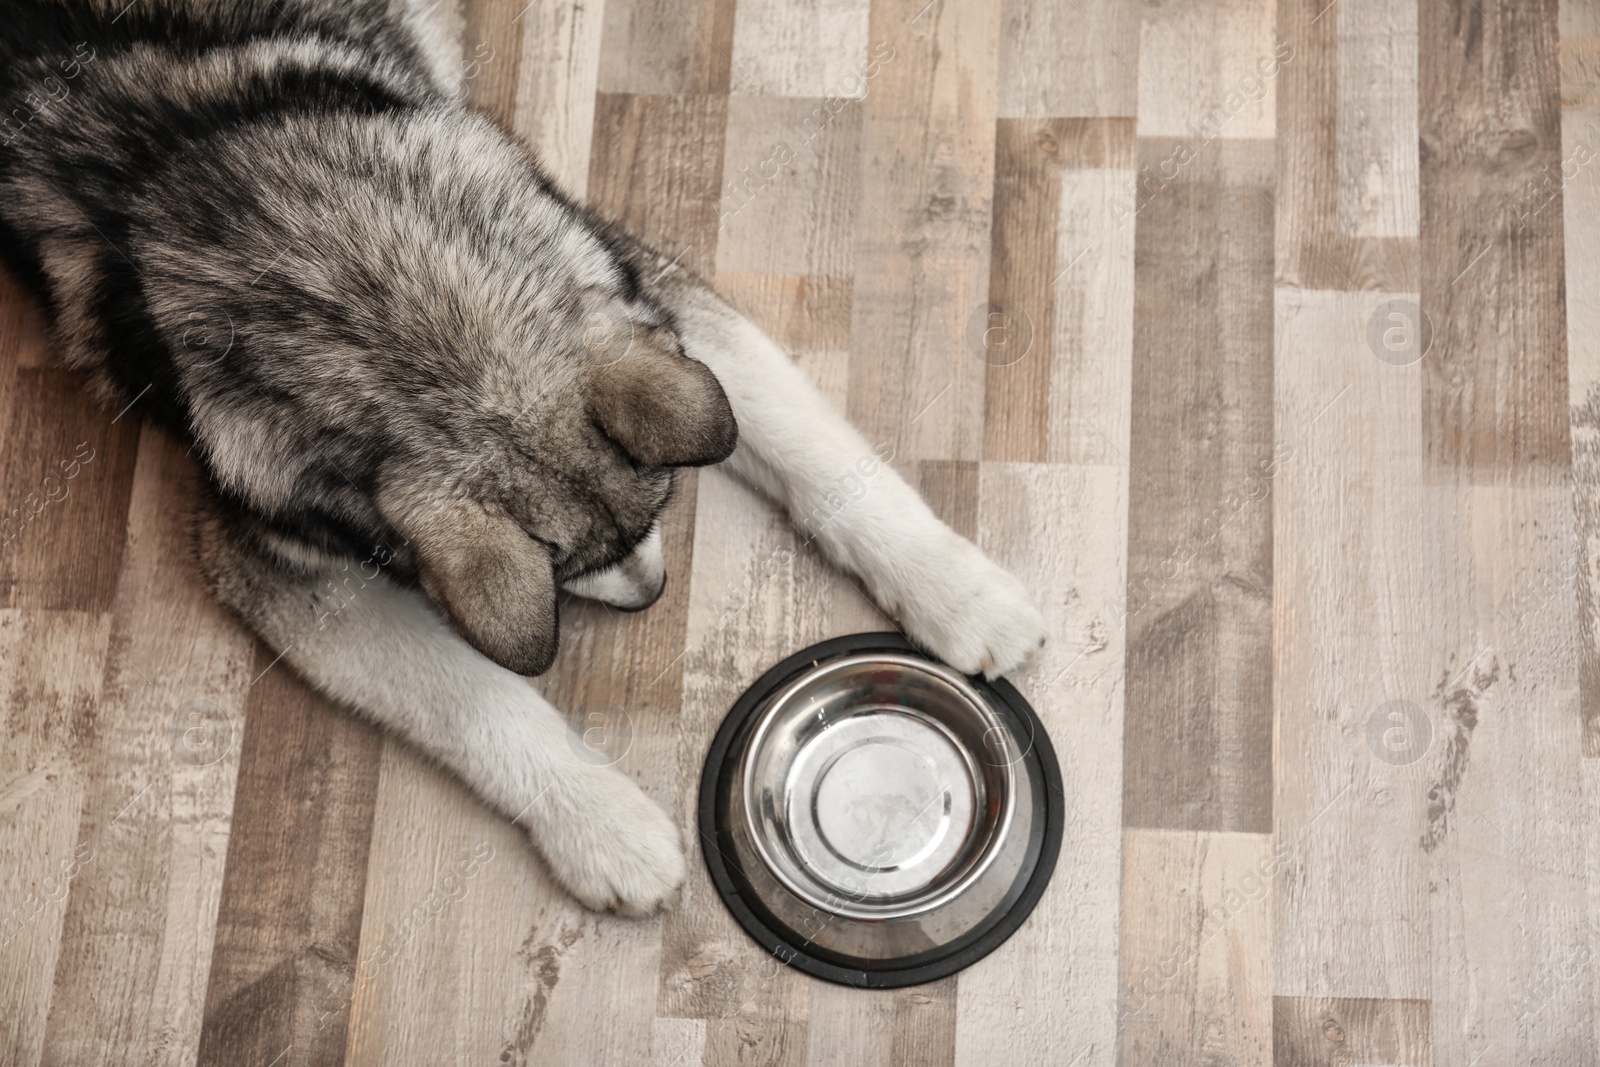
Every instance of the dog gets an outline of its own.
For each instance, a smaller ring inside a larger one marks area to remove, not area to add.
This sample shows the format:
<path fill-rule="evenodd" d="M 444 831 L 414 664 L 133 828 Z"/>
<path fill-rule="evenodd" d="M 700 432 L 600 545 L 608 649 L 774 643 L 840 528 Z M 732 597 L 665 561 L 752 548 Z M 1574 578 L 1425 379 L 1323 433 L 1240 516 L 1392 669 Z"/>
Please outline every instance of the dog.
<path fill-rule="evenodd" d="M 1021 667 L 1045 641 L 1045 622 L 1023 586 L 950 528 L 889 467 L 876 468 L 871 493 L 830 510 L 839 481 L 876 456 L 777 345 L 694 276 L 556 189 L 524 146 L 462 104 L 460 48 L 429 4 L 397 0 L 39 0 L 13 5 L 0 25 L 0 257 L 46 311 L 58 352 L 112 408 L 130 407 L 194 446 L 208 480 L 194 520 L 199 567 L 215 596 L 318 690 L 425 751 L 525 830 L 557 881 L 587 907 L 644 916 L 672 903 L 688 874 L 680 828 L 621 771 L 577 758 L 564 718 L 523 678 L 548 669 L 559 647 L 558 590 L 636 611 L 654 602 L 666 582 L 658 523 L 677 468 L 726 463 L 801 523 L 816 523 L 814 541 L 924 648 L 962 672 L 998 675 Z M 322 593 L 357 568 L 364 580 L 360 603 L 331 612 Z"/>

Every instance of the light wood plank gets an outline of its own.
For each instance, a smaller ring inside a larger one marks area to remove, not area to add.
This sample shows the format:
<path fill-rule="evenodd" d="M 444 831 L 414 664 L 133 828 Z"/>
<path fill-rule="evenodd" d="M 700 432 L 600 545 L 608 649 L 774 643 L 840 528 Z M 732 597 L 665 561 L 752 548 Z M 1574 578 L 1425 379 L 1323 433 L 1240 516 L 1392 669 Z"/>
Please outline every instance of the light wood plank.
<path fill-rule="evenodd" d="M 1338 172 L 1337 221 L 1340 232 L 1359 237 L 1416 237 L 1418 231 L 1417 33 L 1415 0 L 1343 0 L 1337 21 L 1337 99 L 1335 140 Z"/>
<path fill-rule="evenodd" d="M 1276 31 L 1282 63 L 1275 80 L 1277 107 L 1278 172 L 1274 203 L 1280 219 L 1275 243 L 1278 284 L 1313 289 L 1382 290 L 1415 293 L 1419 283 L 1419 241 L 1410 237 L 1358 237 L 1342 232 L 1338 223 L 1341 184 L 1337 138 L 1341 92 L 1359 94 L 1362 87 L 1340 90 L 1340 25 L 1342 4 L 1329 4 L 1324 0 L 1279 0 Z M 1402 215 L 1413 209 L 1396 200 L 1396 211 Z M 1390 113 L 1392 122 L 1404 117 Z"/>
<path fill-rule="evenodd" d="M 1559 31 L 1561 39 L 1600 36 L 1600 4 L 1593 0 L 1568 0 L 1560 5 L 1559 14 Z"/>
<path fill-rule="evenodd" d="M 736 75 L 732 88 L 735 93 L 772 96 L 859 99 L 867 95 L 870 81 L 883 55 L 893 52 L 892 46 L 881 40 L 868 49 L 869 0 L 740 0 L 734 25 L 731 62 Z"/>
<path fill-rule="evenodd" d="M 1569 954 L 1559 970 L 1542 978 L 1541 984 L 1532 991 L 1538 993 L 1543 985 L 1552 980 L 1564 984 L 1574 977 L 1593 973 L 1595 953 L 1600 950 L 1600 819 L 1590 818 L 1587 822 L 1587 866 L 1588 906 L 1587 911 L 1588 937 L 1569 945 Z M 1588 812 L 1600 812 L 1600 760 L 1587 758 L 1582 761 L 1583 799 Z M 1522 1003 L 1525 1010 L 1518 1018 L 1538 1020 L 1550 1002 L 1542 997 L 1530 997 Z M 1588 1038 L 1591 1047 L 1600 1046 L 1600 1021 Z"/>
<path fill-rule="evenodd" d="M 651 1067 L 690 1067 L 703 1062 L 706 1039 L 706 1024 L 704 1020 L 690 1019 L 659 1018 L 654 1021 L 652 1031 Z"/>
<path fill-rule="evenodd" d="M 1587 934 L 1569 947 L 1570 955 L 1522 1000 L 1517 1018 L 1525 1025 L 1537 1024 L 1551 1002 L 1541 994 L 1547 984 L 1566 985 L 1572 978 L 1592 973 L 1595 953 L 1600 951 L 1600 818 L 1600 727 L 1600 616 L 1595 595 L 1600 588 L 1600 342 L 1600 180 L 1593 156 L 1600 141 L 1600 38 L 1600 3 L 1586 0 L 1561 6 L 1562 155 L 1579 166 L 1563 169 L 1563 229 L 1568 310 L 1568 363 L 1576 546 L 1559 568 L 1512 602 L 1510 614 L 1517 618 L 1571 595 L 1576 606 L 1579 702 L 1582 737 L 1582 797 L 1587 819 Z M 1599 1019 L 1589 1041 L 1600 1047 Z"/>
<path fill-rule="evenodd" d="M 515 17 L 521 28 L 518 75 L 511 129 L 530 144 L 544 168 L 560 188 L 581 199 L 587 193 L 606 0 L 534 0 Z"/>
<path fill-rule="evenodd" d="M 1224 5 L 1201 0 L 1142 4 L 1139 50 L 1138 136 L 1154 138 L 1184 138 L 1208 141 L 1217 138 L 1267 138 L 1273 135 L 1276 119 L 1273 79 L 1280 63 L 1275 54 L 1273 0 L 1242 0 Z"/>
<path fill-rule="evenodd" d="M 1060 857 L 1051 883 L 1032 915 L 1012 938 L 958 977 L 957 1064 L 1111 1064 L 1117 1061 L 1118 928 L 1121 873 L 1121 741 L 1123 734 L 1124 637 L 1114 613 L 1125 583 L 1127 474 L 1126 467 L 983 463 L 980 472 L 979 544 L 1032 589 L 1050 624 L 1052 637 L 1038 665 L 1014 680 L 1045 726 L 1061 763 L 1067 815 Z"/>
<path fill-rule="evenodd" d="M 1074 0 L 1070 4 L 1045 0 L 1003 0 L 998 111 L 1005 118 L 1097 117 L 1136 115 L 1138 99 L 1139 4 L 1126 0 Z"/>
<path fill-rule="evenodd" d="M 1446 575 L 1459 561 L 1445 558 L 1453 505 L 1419 485 L 1421 373 L 1417 366 L 1397 367 L 1380 362 L 1365 343 L 1366 322 L 1393 294 L 1278 291 L 1276 355 L 1277 437 L 1286 457 L 1274 482 L 1275 702 L 1277 713 L 1275 832 L 1294 851 L 1275 900 L 1277 938 L 1274 992 L 1281 996 L 1330 996 L 1428 1000 L 1432 989 L 1427 857 L 1417 843 L 1427 819 L 1427 757 L 1440 720 L 1432 689 L 1464 667 L 1481 648 L 1462 633 L 1443 600 Z M 1390 701 L 1407 701 L 1424 719 L 1390 720 Z"/>
<path fill-rule="evenodd" d="M 463 786 L 397 742 L 387 740 L 382 748 L 357 960 L 352 978 L 329 992 L 331 1008 L 343 1001 L 348 1018 L 344 1063 L 385 1064 L 403 1061 L 528 1063 L 528 1052 L 539 1034 L 544 1014 L 531 1009 L 540 999 L 546 969 L 536 954 L 517 954 L 531 930 L 541 926 L 552 903 L 560 911 L 570 907 L 544 872 L 518 828 L 472 799 Z"/>
<path fill-rule="evenodd" d="M 563 605 L 564 649 L 554 669 L 540 681 L 545 696 L 568 713 L 570 723 L 593 744 L 592 759 L 611 760 L 638 780 L 649 794 L 668 804 L 678 795 L 677 756 L 682 705 L 682 658 L 690 597 L 693 524 L 698 492 L 695 477 L 682 478 L 663 520 L 663 549 L 670 580 L 661 600 L 645 613 L 626 614 L 573 599 Z M 539 1033 L 529 1048 L 530 1063 L 564 1063 L 599 1057 L 601 1062 L 641 1062 L 652 1054 L 662 923 L 595 917 L 557 893 L 523 942 L 520 955 L 540 961 L 533 1011 L 543 1013 Z M 603 1044 L 596 1045 L 594 1007 L 598 1002 L 615 1006 Z M 694 840 L 690 825 L 682 821 L 686 842 Z"/>
<path fill-rule="evenodd" d="M 721 272 L 849 278 L 853 268 L 852 238 L 858 213 L 867 209 L 853 189 L 860 163 L 861 104 L 843 99 L 734 97 L 728 101 L 726 140 L 723 153 L 716 269 Z"/>
<path fill-rule="evenodd" d="M 1573 603 L 1562 597 L 1540 612 L 1517 619 L 1503 607 L 1571 550 L 1571 503 L 1565 488 L 1432 486 L 1419 402 L 1424 385 L 1419 367 L 1373 366 L 1364 338 L 1372 298 L 1279 292 L 1278 424 L 1297 451 L 1279 479 L 1275 569 L 1287 610 L 1278 615 L 1279 779 L 1277 833 L 1296 847 L 1277 917 L 1279 929 L 1303 932 L 1277 943 L 1275 979 L 1278 995 L 1430 1000 L 1433 1056 L 1440 1062 L 1469 1062 L 1492 1046 L 1511 1062 L 1531 1062 L 1578 1046 L 1595 1027 L 1589 977 L 1551 990 L 1545 1025 L 1533 1030 L 1520 1025 L 1522 990 L 1562 962 L 1588 931 L 1577 805 L 1582 794 Z"/>
<path fill-rule="evenodd" d="M 1057 226 L 1056 270 L 1052 276 L 1053 301 L 1047 459 L 1053 463 L 1127 464 L 1131 394 L 1131 353 L 1133 349 L 1136 219 L 1135 145 L 1131 122 L 1120 121 L 1107 132 L 1107 151 L 1080 157 L 1082 168 L 1063 171 Z"/>
<path fill-rule="evenodd" d="M 849 416 L 870 440 L 897 441 L 897 454 L 916 458 L 979 459 L 982 453 L 984 364 L 968 340 L 970 325 L 987 315 L 999 5 L 938 2 L 918 15 L 927 0 L 878 0 L 872 7 L 871 40 L 889 40 L 897 58 L 883 66 L 866 101 L 862 141 L 865 163 L 855 192 L 863 201 L 857 212 Z"/>
<path fill-rule="evenodd" d="M 1354 998 L 1284 998 L 1276 1000 L 1275 1063 L 1304 1067 L 1341 1067 L 1346 1064 L 1379 1063 L 1396 1067 L 1431 1067 L 1435 1061 L 1430 1046 L 1430 1008 L 1426 1000 L 1386 1000 Z"/>
<path fill-rule="evenodd" d="M 1273 853 L 1270 835 L 1178 831 L 1128 830 L 1124 832 L 1120 1024 L 1123 1064 L 1215 1063 L 1269 1067 L 1273 1064 L 1272 941 L 1272 887 L 1283 863 Z"/>
<path fill-rule="evenodd" d="M 108 615 L 6 608 L 0 611 L 0 778 L 0 922 L 0 1061 L 21 1067 L 41 1062 L 53 989 L 46 976 L 56 973 L 62 928 L 72 884 L 96 858 L 95 842 L 77 837 L 86 785 L 94 769 L 83 760 L 93 727 L 107 652 Z"/>
<path fill-rule="evenodd" d="M 598 83 L 600 93 L 681 94 L 727 94 L 731 82 L 735 0 L 606 0 Z M 747 85 L 750 79 L 737 74 L 734 84 Z"/>
<path fill-rule="evenodd" d="M 810 1006 L 813 1018 L 827 1023 L 808 1028 L 807 1067 L 853 1067 L 862 1063 L 916 1064 L 920 1067 L 944 1067 L 955 1063 L 955 1042 L 957 977 L 899 990 L 868 990 L 824 983 L 813 983 Z"/>
<path fill-rule="evenodd" d="M 1440 755 L 1428 783 L 1429 808 L 1419 845 L 1431 855 L 1433 1054 L 1439 1063 L 1469 1062 L 1490 1046 L 1519 1064 L 1592 1058 L 1600 1004 L 1593 967 L 1573 973 L 1574 949 L 1590 937 L 1583 824 L 1597 815 L 1583 800 L 1574 602 L 1562 596 L 1546 611 L 1515 620 L 1501 609 L 1515 593 L 1570 558 L 1573 536 L 1570 488 L 1457 488 L 1457 603 L 1466 631 L 1489 649 L 1464 677 L 1435 684 L 1443 703 Z M 1532 992 L 1541 1011 L 1537 1025 L 1527 1026 L 1523 1015 Z M 1547 983 L 1551 974 L 1572 975 L 1572 981 Z"/>
<path fill-rule="evenodd" d="M 1572 595 L 1577 608 L 1584 756 L 1600 758 L 1600 612 L 1596 599 L 1600 592 L 1600 164 L 1600 140 L 1595 131 L 1600 119 L 1599 100 L 1594 107 L 1563 112 L 1565 153 L 1570 157 L 1578 145 L 1598 154 L 1596 160 L 1576 171 L 1563 189 L 1568 316 L 1569 415 L 1572 439 L 1572 466 L 1577 541 L 1571 558 L 1519 595 L 1509 609 L 1516 618 L 1540 609 L 1557 598 Z"/>

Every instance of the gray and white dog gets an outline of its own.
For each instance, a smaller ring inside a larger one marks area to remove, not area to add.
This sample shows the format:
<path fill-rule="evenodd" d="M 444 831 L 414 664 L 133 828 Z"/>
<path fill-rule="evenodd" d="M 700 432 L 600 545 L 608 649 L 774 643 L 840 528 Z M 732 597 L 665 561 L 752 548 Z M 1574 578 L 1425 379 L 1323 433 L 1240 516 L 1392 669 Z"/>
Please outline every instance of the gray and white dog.
<path fill-rule="evenodd" d="M 657 523 L 677 467 L 726 462 L 803 523 L 826 509 L 840 479 L 873 453 L 775 344 L 689 274 L 562 195 L 518 142 L 460 104 L 460 48 L 422 2 L 393 0 L 18 0 L 0 17 L 0 256 L 47 310 L 61 355 L 114 407 L 130 404 L 196 446 L 212 485 L 196 520 L 200 564 L 215 595 L 320 690 L 427 751 L 525 829 L 557 879 L 585 905 L 644 915 L 672 901 L 687 874 L 679 828 L 623 772 L 577 758 L 563 719 L 522 676 L 547 669 L 558 647 L 558 589 L 636 610 L 654 602 L 665 582 Z M 996 674 L 1017 668 L 1044 642 L 1045 622 L 1020 584 L 938 520 L 912 489 L 885 467 L 868 494 L 822 524 L 814 539 L 925 647 L 962 671 Z M 371 577 L 357 604 L 331 617 L 318 593 L 358 568 Z"/>

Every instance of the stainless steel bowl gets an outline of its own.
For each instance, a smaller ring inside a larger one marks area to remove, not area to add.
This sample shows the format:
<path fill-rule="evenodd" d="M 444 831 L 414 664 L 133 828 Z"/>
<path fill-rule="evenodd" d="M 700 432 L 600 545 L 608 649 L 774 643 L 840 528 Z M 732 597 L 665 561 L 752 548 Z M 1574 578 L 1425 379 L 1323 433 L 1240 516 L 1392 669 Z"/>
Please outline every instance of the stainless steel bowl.
<path fill-rule="evenodd" d="M 713 744 L 702 783 L 701 822 L 707 862 L 720 893 L 743 926 L 782 960 L 819 977 L 873 987 L 917 984 L 957 971 L 998 946 L 1022 921 L 1042 892 L 1059 848 L 1062 802 L 1056 761 L 1032 711 L 1009 684 L 970 679 L 926 658 L 897 634 L 869 634 L 827 641 L 774 667 L 739 700 Z"/>

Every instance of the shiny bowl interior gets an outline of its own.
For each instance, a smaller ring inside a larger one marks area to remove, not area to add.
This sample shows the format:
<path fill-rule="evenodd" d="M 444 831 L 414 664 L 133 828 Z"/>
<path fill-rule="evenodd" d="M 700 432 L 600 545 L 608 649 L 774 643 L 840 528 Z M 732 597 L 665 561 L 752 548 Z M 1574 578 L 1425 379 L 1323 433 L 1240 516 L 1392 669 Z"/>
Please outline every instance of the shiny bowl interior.
<path fill-rule="evenodd" d="M 782 688 L 767 707 L 743 754 L 741 806 L 749 839 L 774 877 L 798 898 L 839 915 L 868 920 L 900 918 L 932 910 L 971 887 L 997 856 L 1016 808 L 1010 757 L 1016 748 L 998 715 L 958 673 L 906 655 L 876 653 L 842 657 L 804 673 Z"/>
<path fill-rule="evenodd" d="M 930 981 L 964 967 L 1009 937 L 1042 892 L 1059 848 L 1061 793 L 1055 758 L 1031 710 L 1010 685 L 967 678 L 926 658 L 898 635 L 874 634 L 827 641 L 772 668 L 737 704 L 714 742 L 702 783 L 701 820 L 707 862 L 718 890 L 743 926 L 780 959 L 819 977 L 880 988 Z"/>

